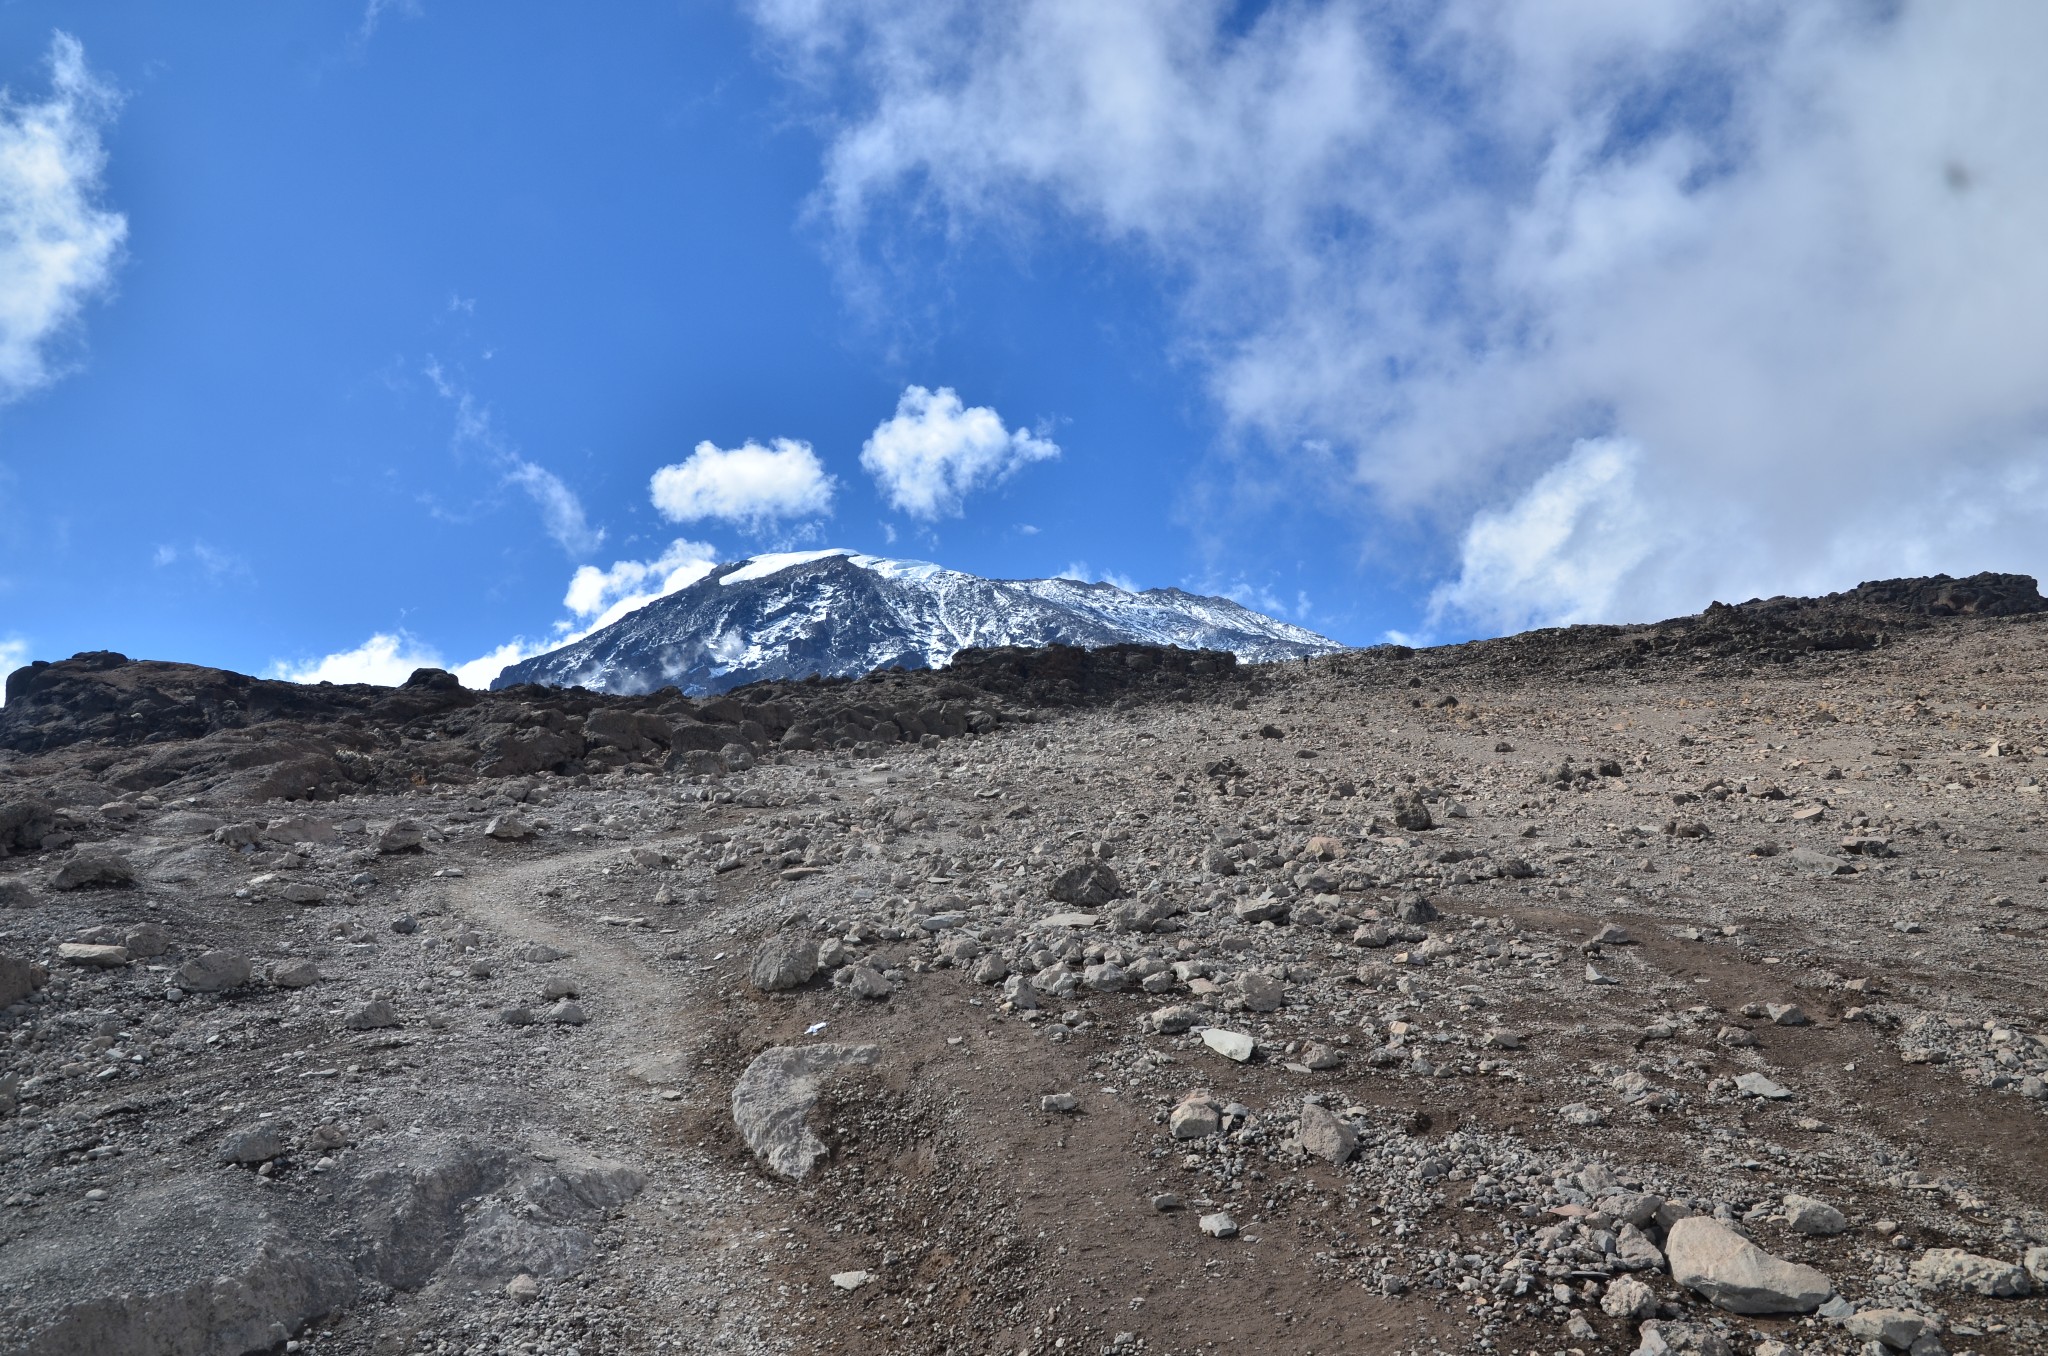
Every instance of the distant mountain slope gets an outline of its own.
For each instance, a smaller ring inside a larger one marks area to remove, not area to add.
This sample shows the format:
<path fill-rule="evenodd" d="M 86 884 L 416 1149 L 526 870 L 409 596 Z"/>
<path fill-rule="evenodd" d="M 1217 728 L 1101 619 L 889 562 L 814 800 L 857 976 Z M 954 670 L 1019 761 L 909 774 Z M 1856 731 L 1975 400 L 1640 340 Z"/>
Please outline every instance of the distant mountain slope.
<path fill-rule="evenodd" d="M 766 555 L 722 566 L 695 585 L 657 600 L 573 644 L 508 667 L 492 684 L 494 689 L 527 682 L 619 693 L 646 692 L 673 685 L 692 695 L 720 692 L 761 679 L 859 675 L 885 667 L 936 668 L 967 647 L 1145 643 L 1231 651 L 1252 663 L 1325 653 L 1345 648 L 1323 636 L 1254 612 L 1230 600 L 1163 588 L 1134 593 L 1107 584 L 1058 579 L 993 581 L 924 562 L 900 561 L 834 550 Z"/>

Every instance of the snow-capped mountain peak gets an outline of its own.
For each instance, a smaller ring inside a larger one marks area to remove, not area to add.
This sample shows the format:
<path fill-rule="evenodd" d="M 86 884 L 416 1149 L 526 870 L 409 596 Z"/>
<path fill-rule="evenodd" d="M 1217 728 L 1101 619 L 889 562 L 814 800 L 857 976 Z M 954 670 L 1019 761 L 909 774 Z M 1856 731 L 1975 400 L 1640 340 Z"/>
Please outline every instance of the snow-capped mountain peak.
<path fill-rule="evenodd" d="M 1343 648 L 1324 636 L 1252 611 L 1228 599 L 1157 588 L 1135 593 L 1107 584 L 1064 579 L 990 580 L 927 562 L 890 559 L 838 549 L 763 554 L 719 566 L 691 586 L 657 600 L 570 645 L 506 668 L 492 687 L 531 682 L 634 694 L 673 685 L 692 695 L 715 693 L 762 679 L 857 675 L 884 667 L 941 668 L 963 648 L 1061 643 L 1090 647 L 1131 642 L 1231 650 L 1250 662 L 1289 658 Z"/>

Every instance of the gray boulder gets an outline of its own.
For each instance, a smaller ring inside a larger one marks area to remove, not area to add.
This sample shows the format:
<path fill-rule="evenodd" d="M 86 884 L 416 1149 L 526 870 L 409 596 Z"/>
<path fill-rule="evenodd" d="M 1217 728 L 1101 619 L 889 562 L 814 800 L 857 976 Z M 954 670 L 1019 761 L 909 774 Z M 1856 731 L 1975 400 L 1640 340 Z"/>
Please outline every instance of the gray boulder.
<path fill-rule="evenodd" d="M 125 855 L 112 849 L 101 847 L 89 847 L 80 850 L 64 863 L 52 880 L 53 888 L 66 891 L 89 887 L 118 887 L 132 884 L 135 878 L 134 868 Z"/>
<path fill-rule="evenodd" d="M 746 1143 L 771 1171 L 788 1180 L 803 1181 L 826 1152 L 826 1147 L 805 1121 L 818 1096 L 821 1079 L 840 1069 L 874 1064 L 880 1055 L 877 1046 L 828 1044 L 797 1047 L 773 1047 L 756 1056 L 736 1083 L 732 1097 L 732 1115 Z"/>
<path fill-rule="evenodd" d="M 1347 1163 L 1357 1150 L 1357 1136 L 1354 1128 L 1318 1103 L 1304 1101 L 1297 1136 L 1304 1150 L 1313 1156 L 1335 1165 Z"/>
<path fill-rule="evenodd" d="M 1677 1220 L 1670 1228 L 1665 1249 L 1674 1279 L 1724 1310 L 1745 1315 L 1812 1312 L 1833 1294 L 1833 1284 L 1817 1269 L 1776 1258 L 1716 1220 L 1702 1215 Z"/>
<path fill-rule="evenodd" d="M 1922 1288 L 1974 1294 L 1987 1297 L 2010 1298 L 2027 1295 L 2033 1287 L 2022 1265 L 1951 1248 L 1927 1249 L 1913 1261 L 1908 1276 L 1914 1285 Z"/>
<path fill-rule="evenodd" d="M 188 992 L 204 993 L 228 990 L 248 983 L 253 969 L 248 958 L 238 953 L 217 950 L 203 953 L 186 961 L 175 973 L 176 985 Z"/>
<path fill-rule="evenodd" d="M 794 989 L 810 981 L 819 971 L 819 950 L 816 939 L 783 935 L 768 938 L 757 952 L 750 970 L 751 983 L 763 992 L 776 992 Z"/>
<path fill-rule="evenodd" d="M 1125 891 L 1116 873 L 1106 862 L 1092 859 L 1064 870 L 1050 883 L 1049 894 L 1053 900 L 1088 908 L 1099 907 L 1123 896 Z"/>

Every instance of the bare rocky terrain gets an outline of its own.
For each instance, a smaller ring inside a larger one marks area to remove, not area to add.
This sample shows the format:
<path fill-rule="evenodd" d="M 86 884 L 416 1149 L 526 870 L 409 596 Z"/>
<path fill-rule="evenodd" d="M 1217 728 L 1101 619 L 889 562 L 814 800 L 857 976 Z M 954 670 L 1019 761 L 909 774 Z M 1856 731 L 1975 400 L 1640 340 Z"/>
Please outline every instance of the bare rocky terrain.
<path fill-rule="evenodd" d="M 950 670 L 749 687 L 710 702 L 528 688 L 472 693 L 429 671 L 401 689 L 304 687 L 100 653 L 16 672 L 0 712 L 0 1351 L 27 1353 L 1147 1352 L 2034 1354 L 2048 1349 L 2048 608 L 2027 578 L 1888 581 L 1827 599 L 1752 602 L 1648 627 L 1584 627 L 1423 651 L 1386 647 L 1273 667 L 1150 647 L 966 652 Z"/>

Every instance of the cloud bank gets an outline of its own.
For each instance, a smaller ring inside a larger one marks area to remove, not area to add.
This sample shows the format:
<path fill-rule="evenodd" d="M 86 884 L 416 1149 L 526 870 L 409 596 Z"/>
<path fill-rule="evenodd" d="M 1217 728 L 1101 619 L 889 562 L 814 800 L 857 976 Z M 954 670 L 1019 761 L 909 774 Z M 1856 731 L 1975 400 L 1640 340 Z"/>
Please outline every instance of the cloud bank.
<path fill-rule="evenodd" d="M 964 497 L 977 489 L 997 484 L 1030 463 L 1059 456 L 1058 446 L 1023 429 L 1008 430 L 992 407 L 966 407 L 951 387 L 934 391 L 912 384 L 902 393 L 894 416 L 880 424 L 862 447 L 861 465 L 873 476 L 887 501 L 897 510 L 928 521 L 961 514 Z"/>
<path fill-rule="evenodd" d="M 81 43 L 62 31 L 54 35 L 47 59 L 52 84 L 47 100 L 27 102 L 0 90 L 0 402 L 16 400 L 61 376 L 66 364 L 53 352 L 74 335 L 84 304 L 110 290 L 127 231 L 126 217 L 100 206 L 106 157 L 100 134 L 116 114 L 118 95 L 87 68 Z"/>
<path fill-rule="evenodd" d="M 1238 472 L 1296 480 L 1305 497 L 1355 519 L 1361 543 L 1388 531 L 1418 534 L 1441 625 L 1486 627 L 1689 612 L 1712 598 L 1841 587 L 1860 578 L 1924 570 L 2048 569 L 2048 256 L 2035 237 L 2048 212 L 2048 8 L 2022 0 L 1637 3 L 1607 0 L 1538 7 L 1474 0 L 1419 7 L 1283 0 L 1252 13 L 1222 0 L 1024 0 L 968 7 L 931 0 L 754 0 L 751 14 L 828 128 L 817 207 L 847 257 L 902 258 L 902 232 L 927 229 L 934 249 L 974 229 L 1024 234 L 1050 220 L 1150 268 L 1179 301 L 1180 338 L 1234 436 L 1270 461 Z"/>
<path fill-rule="evenodd" d="M 767 447 L 750 440 L 734 449 L 722 449 L 709 441 L 699 442 L 687 460 L 658 469 L 649 481 L 653 505 L 668 520 L 680 523 L 716 518 L 755 532 L 779 521 L 829 514 L 836 485 L 807 442 L 777 437 Z"/>

